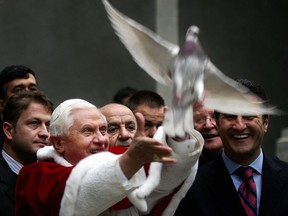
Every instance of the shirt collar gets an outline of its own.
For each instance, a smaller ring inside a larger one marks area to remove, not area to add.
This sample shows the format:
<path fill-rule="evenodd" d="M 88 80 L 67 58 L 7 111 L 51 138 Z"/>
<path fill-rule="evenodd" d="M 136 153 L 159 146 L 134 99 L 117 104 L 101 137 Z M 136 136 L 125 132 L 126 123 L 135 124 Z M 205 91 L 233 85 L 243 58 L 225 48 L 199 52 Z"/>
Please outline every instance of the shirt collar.
<path fill-rule="evenodd" d="M 230 159 L 225 155 L 224 150 L 222 153 L 222 156 L 224 163 L 228 170 L 230 175 L 232 175 L 241 165 L 235 162 Z M 259 155 L 251 164 L 247 165 L 254 169 L 257 173 L 261 175 L 262 173 L 263 159 L 263 155 L 262 148 Z"/>
<path fill-rule="evenodd" d="M 23 165 L 14 159 L 3 150 L 2 151 L 2 155 L 4 159 L 7 163 L 10 168 L 15 174 L 19 175 L 19 172 L 23 166 Z"/>

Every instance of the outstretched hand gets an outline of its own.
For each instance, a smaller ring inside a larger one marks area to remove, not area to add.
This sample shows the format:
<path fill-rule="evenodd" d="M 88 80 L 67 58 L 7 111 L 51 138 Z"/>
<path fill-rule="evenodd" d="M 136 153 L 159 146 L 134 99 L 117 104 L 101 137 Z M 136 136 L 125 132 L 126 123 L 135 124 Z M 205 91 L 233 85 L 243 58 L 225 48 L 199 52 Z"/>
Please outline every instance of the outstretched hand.
<path fill-rule="evenodd" d="M 121 156 L 120 161 L 120 166 L 127 178 L 131 177 L 145 164 L 151 162 L 174 163 L 176 162 L 176 159 L 171 157 L 173 150 L 169 147 L 164 145 L 159 141 L 150 137 L 146 137 L 144 131 L 144 127 L 145 121 L 143 116 L 140 112 L 135 114 L 137 121 L 137 131 L 127 151 Z"/>

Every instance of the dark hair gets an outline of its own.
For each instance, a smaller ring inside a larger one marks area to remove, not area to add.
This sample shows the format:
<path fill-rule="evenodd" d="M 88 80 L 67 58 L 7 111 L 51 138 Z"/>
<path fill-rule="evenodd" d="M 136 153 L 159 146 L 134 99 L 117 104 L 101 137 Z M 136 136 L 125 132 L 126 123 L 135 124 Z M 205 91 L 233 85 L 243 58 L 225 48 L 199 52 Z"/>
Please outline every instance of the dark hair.
<path fill-rule="evenodd" d="M 264 90 L 260 85 L 261 84 L 259 84 L 254 81 L 246 79 L 241 78 L 238 78 L 234 80 L 236 81 L 247 88 L 254 94 L 261 99 L 264 103 L 268 101 L 267 95 L 266 94 Z"/>
<path fill-rule="evenodd" d="M 116 103 L 122 104 L 126 105 L 127 103 L 127 102 L 132 95 L 137 92 L 137 89 L 127 86 L 123 88 L 122 88 L 116 92 L 116 93 L 113 98 L 113 102 Z M 125 100 L 128 99 L 127 101 Z"/>
<path fill-rule="evenodd" d="M 46 107 L 48 111 L 52 114 L 52 113 L 54 109 L 53 104 L 50 100 L 46 95 L 39 91 L 35 92 L 31 92 L 25 91 L 27 92 L 23 92 L 14 95 L 9 98 L 5 106 L 4 107 L 2 115 L 3 119 L 3 122 L 8 122 L 12 124 L 15 127 L 18 120 L 22 112 L 26 110 L 31 103 L 36 103 L 41 104 Z"/>
<path fill-rule="evenodd" d="M 16 79 L 28 78 L 29 74 L 32 74 L 36 79 L 35 72 L 28 68 L 28 67 L 21 65 L 12 65 L 4 68 L 0 73 L 0 99 L 5 99 L 7 93 L 5 87 L 4 89 L 5 84 L 6 84 Z"/>
<path fill-rule="evenodd" d="M 153 108 L 159 108 L 165 106 L 165 103 L 163 98 L 157 93 L 153 91 L 145 90 L 141 90 L 139 91 L 138 91 L 130 97 L 129 101 L 127 106 L 134 112 L 138 105 L 139 106 L 141 104 L 145 104 L 150 107 Z"/>
<path fill-rule="evenodd" d="M 237 82 L 250 90 L 251 94 L 252 93 L 259 98 L 265 103 L 269 102 L 265 91 L 260 84 L 259 84 L 254 81 L 242 78 L 235 78 L 237 79 L 233 79 Z M 219 112 L 215 111 L 215 115 L 216 119 L 219 119 Z M 268 115 L 263 115 L 264 118 L 268 117 Z"/>

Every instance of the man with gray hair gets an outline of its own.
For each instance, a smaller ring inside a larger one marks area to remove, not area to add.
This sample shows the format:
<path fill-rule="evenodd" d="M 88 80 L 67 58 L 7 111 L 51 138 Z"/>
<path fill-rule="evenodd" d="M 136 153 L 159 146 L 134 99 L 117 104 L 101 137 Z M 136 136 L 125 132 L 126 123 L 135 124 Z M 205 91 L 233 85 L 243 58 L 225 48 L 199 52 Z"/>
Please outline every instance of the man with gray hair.
<path fill-rule="evenodd" d="M 133 190 L 142 185 L 146 178 L 143 166 L 148 163 L 157 161 L 163 163 L 163 169 L 161 181 L 156 190 L 146 197 L 148 205 L 148 212 L 164 197 L 175 192 L 180 185 L 187 185 L 186 179 L 191 183 L 195 176 L 197 168 L 197 163 L 203 144 L 203 139 L 197 131 L 190 132 L 190 139 L 179 142 L 168 137 L 166 143 L 166 136 L 161 126 L 158 131 L 160 139 L 158 140 L 144 136 L 144 118 L 140 113 L 136 113 L 138 128 L 137 134 L 127 151 L 119 155 L 108 152 L 107 122 L 101 112 L 92 104 L 82 99 L 70 99 L 60 104 L 53 112 L 50 127 L 51 135 L 50 140 L 53 145 L 42 149 L 37 153 L 39 162 L 35 163 L 23 168 L 20 173 L 16 190 L 16 215 L 66 215 L 111 215 L 138 215 L 142 214 L 131 203 L 126 204 L 119 208 L 112 207 L 128 196 Z M 170 210 L 175 208 L 171 205 Z"/>

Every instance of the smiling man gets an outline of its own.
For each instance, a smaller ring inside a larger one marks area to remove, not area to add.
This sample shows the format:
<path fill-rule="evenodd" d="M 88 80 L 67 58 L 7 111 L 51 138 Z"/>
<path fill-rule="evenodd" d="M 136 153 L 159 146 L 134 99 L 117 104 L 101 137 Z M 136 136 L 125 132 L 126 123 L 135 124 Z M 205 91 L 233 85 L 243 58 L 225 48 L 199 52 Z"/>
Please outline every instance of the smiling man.
<path fill-rule="evenodd" d="M 216 112 L 215 118 L 217 123 L 218 131 L 223 143 L 223 154 L 215 160 L 200 167 L 195 181 L 178 207 L 175 216 L 186 215 L 240 216 L 247 215 L 251 216 L 272 215 L 288 215 L 288 189 L 287 185 L 288 179 L 288 164 L 280 160 L 276 157 L 271 157 L 267 155 L 262 151 L 262 147 L 264 136 L 267 132 L 269 123 L 269 115 L 242 116 Z M 266 94 L 261 86 L 252 81 L 244 79 L 237 79 L 236 81 L 250 89 L 257 97 L 264 101 L 267 101 Z"/>
<path fill-rule="evenodd" d="M 0 155 L 0 215 L 14 215 L 15 189 L 16 182 L 20 169 L 24 166 L 37 160 L 36 153 L 38 150 L 48 144 L 50 134 L 49 131 L 49 124 L 53 109 L 53 104 L 46 96 L 39 92 L 24 92 L 11 96 L 5 106 L 3 113 L 3 129 L 5 136 L 3 145 L 3 149 Z"/>
<path fill-rule="evenodd" d="M 198 131 L 200 132 L 203 137 L 205 142 L 204 145 L 201 155 L 199 159 L 199 164 L 200 166 L 208 162 L 217 158 L 221 153 L 223 148 L 222 141 L 218 133 L 215 116 L 214 111 L 214 110 L 203 107 L 203 105 L 199 102 L 200 103 L 195 103 L 193 106 L 193 110 L 194 128 Z"/>
<path fill-rule="evenodd" d="M 171 212 L 166 214 L 171 216 L 180 199 L 192 183 L 198 167 L 197 161 L 200 155 L 203 145 L 203 139 L 198 131 L 191 131 L 186 140 L 178 141 L 166 135 L 162 127 L 158 128 L 158 140 L 145 136 L 143 115 L 139 113 L 135 114 L 137 122 L 137 132 L 130 145 L 123 154 L 115 154 L 107 151 L 108 147 L 107 121 L 105 117 L 96 106 L 84 100 L 75 98 L 64 101 L 53 111 L 50 128 L 50 140 L 52 145 L 41 149 L 37 153 L 38 162 L 30 164 L 21 169 L 17 183 L 16 192 L 16 216 L 61 215 L 65 216 L 116 215 L 130 215 L 134 216 L 145 215 L 141 212 L 133 204 L 133 199 L 126 199 L 132 191 L 144 183 L 146 177 L 144 168 L 146 164 L 157 161 L 163 163 L 163 168 L 161 174 L 161 181 L 152 193 L 145 197 L 147 204 L 147 215 L 152 212 Z"/>

